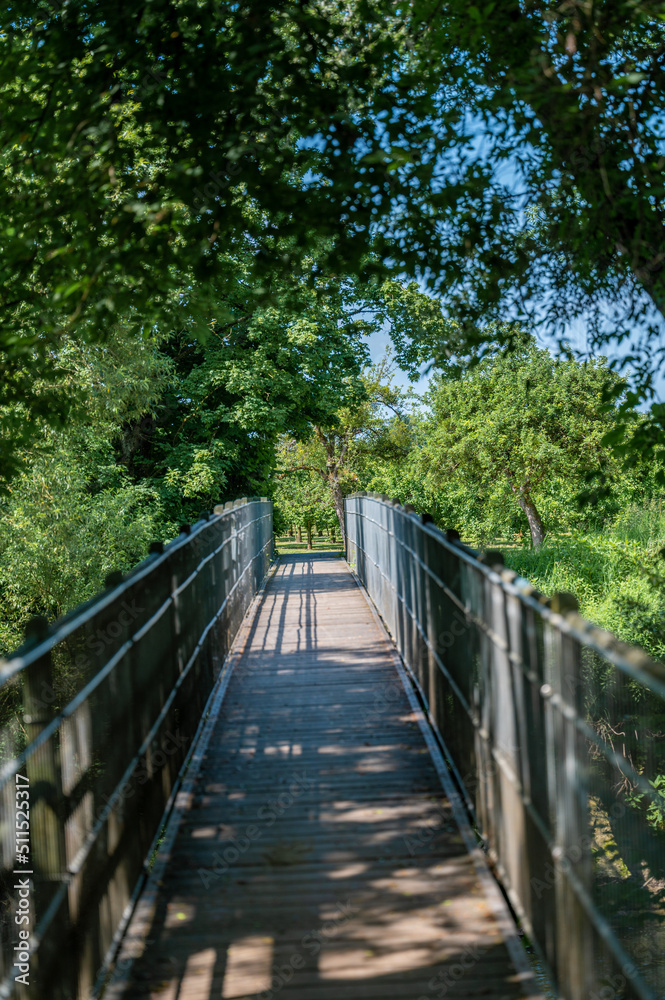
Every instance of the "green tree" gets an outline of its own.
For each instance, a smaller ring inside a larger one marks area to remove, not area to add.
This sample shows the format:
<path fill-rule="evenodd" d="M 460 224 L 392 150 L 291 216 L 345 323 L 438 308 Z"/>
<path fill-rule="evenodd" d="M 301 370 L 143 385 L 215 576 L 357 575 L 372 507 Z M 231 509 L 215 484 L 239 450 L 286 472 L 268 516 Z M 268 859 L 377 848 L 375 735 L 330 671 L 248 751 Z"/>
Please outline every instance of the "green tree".
<path fill-rule="evenodd" d="M 281 473 L 308 472 L 321 480 L 328 491 L 339 525 L 343 543 L 345 542 L 344 495 L 359 484 L 358 473 L 368 461 L 388 456 L 393 457 L 405 448 L 403 439 L 405 394 L 394 385 L 392 364 L 389 353 L 380 363 L 365 370 L 362 377 L 363 393 L 349 404 L 340 406 L 326 421 L 311 422 L 311 435 L 300 442 L 294 439 L 283 442 L 279 455 Z M 393 414 L 394 420 L 387 416 L 387 412 Z"/>
<path fill-rule="evenodd" d="M 299 529 L 303 526 L 306 530 L 307 548 L 313 549 L 313 531 L 334 528 L 337 524 L 337 515 L 325 483 L 307 472 L 294 470 L 279 475 L 274 490 L 275 518 L 275 527 L 277 531 L 293 526 Z M 279 451 L 279 456 L 284 458 L 289 449 L 289 443 L 284 441 Z"/>
<path fill-rule="evenodd" d="M 220 278 L 220 253 L 241 246 L 249 226 L 262 270 L 291 269 L 312 237 L 330 236 L 329 259 L 349 272 L 362 265 L 372 230 L 380 259 L 412 274 L 427 268 L 466 314 L 484 318 L 526 286 L 539 293 L 544 275 L 576 295 L 546 300 L 559 318 L 569 319 L 571 307 L 619 289 L 632 300 L 629 277 L 662 309 L 662 170 L 659 125 L 664 86 L 662 4 L 646 0 L 560 6 L 512 1 L 472 8 L 455 0 L 441 14 L 433 0 L 397 5 L 387 0 L 309 7 L 186 0 L 148 0 L 129 12 L 110 1 L 44 0 L 30 8 L 9 8 L 3 24 L 1 85 L 7 110 L 2 123 L 6 279 L 3 322 L 42 318 L 41 327 L 56 330 L 73 317 L 135 313 L 141 323 L 169 305 L 169 296 L 193 267 L 197 281 Z M 528 202 L 546 209 L 546 239 L 519 239 Z M 246 200 L 258 203 L 265 215 L 247 220 Z"/>
<path fill-rule="evenodd" d="M 1 408 L 23 395 L 30 408 L 62 421 L 68 408 L 62 393 L 33 393 L 34 372 L 44 379 L 64 331 L 99 340 L 118 321 L 137 332 L 186 326 L 199 338 L 213 316 L 222 324 L 231 318 L 210 308 L 230 279 L 229 257 L 246 254 L 246 288 L 261 302 L 271 298 L 275 275 L 307 274 L 304 256 L 325 241 L 319 264 L 338 274 L 411 274 L 442 294 L 460 340 L 472 348 L 486 337 L 502 339 L 505 315 L 545 319 L 561 332 L 573 317 L 584 317 L 596 350 L 616 335 L 633 364 L 638 394 L 647 399 L 663 356 L 656 337 L 665 298 L 663 164 L 659 126 L 664 90 L 662 4 L 644 0 L 586 5 L 505 2 L 476 7 L 454 0 L 441 12 L 433 0 L 396 5 L 390 0 L 302 6 L 192 0 L 148 0 L 130 10 L 109 0 L 44 0 L 7 8 L 0 35 L 0 91 L 5 111 L 0 122 L 0 275 Z M 665 405 L 656 403 L 629 447 L 662 454 Z M 11 466 L 10 425 L 0 439 Z M 645 341 L 628 346 L 632 333 Z"/>
<path fill-rule="evenodd" d="M 0 401 L 10 403 L 31 385 L 25 366 L 40 373 L 65 332 L 98 341 L 117 321 L 136 332 L 186 326 L 200 339 L 213 316 L 221 325 L 234 317 L 234 309 L 224 310 L 224 288 L 237 289 L 238 267 L 229 261 L 241 257 L 260 279 L 244 281 L 244 297 L 271 301 L 273 278 L 303 271 L 303 245 L 312 251 L 331 230 L 304 220 L 320 220 L 330 193 L 325 185 L 304 187 L 300 179 L 317 166 L 321 153 L 297 139 L 314 137 L 318 122 L 331 129 L 337 103 L 367 118 L 363 95 L 374 89 L 382 58 L 375 44 L 382 30 L 375 14 L 350 8 L 323 11 L 191 0 L 150 0 L 130 12 L 106 0 L 53 2 L 7 8 L 0 33 L 0 88 L 4 109 L 0 126 L 0 230 L 4 234 L 0 271 L 0 354 L 2 385 L 16 389 Z M 61 417 L 62 407 L 54 404 L 49 411 Z M 344 177 L 343 165 L 335 160 L 338 177 Z M 39 402 L 27 391 L 32 407 Z"/>
<path fill-rule="evenodd" d="M 598 304 L 605 296 L 623 301 L 633 323 L 638 312 L 647 322 L 649 302 L 663 313 L 665 280 L 661 250 L 664 232 L 662 151 L 659 123 L 664 91 L 662 3 L 642 2 L 552 5 L 511 1 L 471 9 L 461 1 L 448 4 L 444 16 L 425 26 L 430 4 L 420 3 L 413 7 L 414 57 L 423 73 L 421 86 L 430 91 L 439 138 L 440 184 L 421 196 L 431 209 L 419 246 L 435 253 L 433 271 L 454 295 L 461 312 L 484 322 L 505 316 L 508 301 L 521 310 L 532 297 L 556 324 L 567 324 L 573 315 L 582 313 L 597 330 L 603 323 Z M 537 224 L 524 226 L 522 214 L 529 202 L 536 210 Z M 435 233 L 443 236 L 438 254 L 433 244 Z M 615 316 L 605 332 L 617 333 Z"/>
<path fill-rule="evenodd" d="M 511 354 L 491 356 L 455 379 L 436 378 L 427 399 L 431 407 L 431 418 L 426 421 L 426 442 L 418 459 L 432 487 L 455 478 L 473 496 L 481 496 L 481 503 L 504 505 L 510 497 L 526 517 L 535 549 L 542 543 L 546 528 L 541 512 L 541 501 L 573 485 L 573 492 L 588 502 L 596 501 L 620 475 L 619 467 L 602 440 L 615 421 L 604 405 L 605 391 L 619 381 L 602 360 L 584 363 L 558 359 L 532 342 Z"/>
<path fill-rule="evenodd" d="M 126 456 L 137 476 L 157 482 L 169 509 L 180 509 L 182 519 L 191 519 L 203 508 L 210 509 L 219 499 L 245 494 L 265 494 L 270 488 L 275 443 L 280 433 L 304 434 L 309 420 L 330 418 L 341 395 L 361 391 L 358 352 L 362 355 L 365 344 L 355 342 L 337 314 L 326 315 L 313 309 L 305 318 L 270 308 L 260 310 L 228 330 L 216 330 L 205 346 L 186 336 L 173 335 L 162 348 L 172 361 L 172 379 L 157 406 L 147 434 L 130 433 Z"/>
<path fill-rule="evenodd" d="M 36 418 L 22 402 L 6 409 L 17 425 L 28 417 L 35 423 L 31 443 L 13 451 L 21 470 L 8 482 L 0 507 L 0 547 L 6 568 L 0 575 L 0 596 L 6 627 L 2 637 L 5 650 L 16 644 L 26 618 L 38 613 L 53 619 L 99 590 L 109 569 L 128 569 L 145 555 L 150 539 L 173 537 L 183 522 L 189 522 L 221 500 L 270 491 L 276 440 L 280 434 L 307 435 L 312 422 L 333 420 L 342 399 L 350 405 L 364 396 L 360 370 L 367 357 L 365 335 L 372 323 L 352 315 L 358 306 L 353 285 L 320 276 L 313 287 L 293 279 L 274 288 L 273 304 L 260 306 L 244 286 L 243 259 L 229 260 L 230 278 L 216 299 L 225 321 L 214 320 L 203 343 L 187 326 L 166 336 L 138 337 L 121 328 L 107 332 L 104 344 L 86 344 L 67 336 L 49 350 L 60 373 L 59 388 L 70 399 L 70 419 L 64 431 Z M 44 389 L 45 379 L 33 387 L 37 397 Z"/>
<path fill-rule="evenodd" d="M 169 521 L 159 494 L 149 482 L 136 481 L 118 461 L 116 451 L 126 425 L 151 410 L 167 375 L 168 367 L 153 343 L 128 342 L 122 335 L 110 336 L 105 346 L 82 346 L 66 340 L 57 359 L 77 406 L 65 432 L 42 422 L 32 446 L 18 451 L 21 468 L 0 500 L 0 651 L 7 653 L 21 643 L 23 625 L 32 615 L 46 615 L 51 621 L 103 589 L 105 576 L 112 570 L 128 570 L 144 557 L 151 539 L 172 535 L 178 528 Z"/>

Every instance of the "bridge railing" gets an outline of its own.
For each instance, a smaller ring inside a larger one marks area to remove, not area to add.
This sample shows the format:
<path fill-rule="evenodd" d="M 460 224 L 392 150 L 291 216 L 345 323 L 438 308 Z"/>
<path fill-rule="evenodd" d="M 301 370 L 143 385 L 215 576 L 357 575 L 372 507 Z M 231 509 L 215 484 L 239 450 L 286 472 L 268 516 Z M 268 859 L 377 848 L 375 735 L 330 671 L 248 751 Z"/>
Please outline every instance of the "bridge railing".
<path fill-rule="evenodd" d="M 124 579 L 113 579 L 109 588 L 50 629 L 36 635 L 10 660 L 0 664 L 0 704 L 6 723 L 2 733 L 1 799 L 2 957 L 0 996 L 61 1000 L 87 997 L 99 984 L 109 954 L 129 912 L 207 702 L 243 616 L 267 572 L 272 544 L 272 505 L 266 499 L 250 498 L 216 508 L 215 515 L 188 527 L 168 546 L 155 545 L 152 554 Z M 22 965 L 30 971 L 21 982 Z"/>
<path fill-rule="evenodd" d="M 555 595 L 549 602 L 512 571 L 504 569 L 500 553 L 478 553 L 461 544 L 456 532 L 441 533 L 430 521 L 384 496 L 360 493 L 346 499 L 347 558 L 387 625 L 439 734 L 487 852 L 528 935 L 567 1000 L 654 999 L 665 996 L 665 667 L 580 618 L 571 595 Z"/>

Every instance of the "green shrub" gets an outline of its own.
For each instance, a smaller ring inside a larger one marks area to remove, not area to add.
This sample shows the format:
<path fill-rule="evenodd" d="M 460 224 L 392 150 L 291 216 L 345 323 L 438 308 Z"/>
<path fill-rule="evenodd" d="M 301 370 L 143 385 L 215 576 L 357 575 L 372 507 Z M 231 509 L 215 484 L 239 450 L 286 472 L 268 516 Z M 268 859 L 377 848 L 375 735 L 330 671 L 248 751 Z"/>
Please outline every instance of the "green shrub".
<path fill-rule="evenodd" d="M 665 500 L 653 498 L 641 504 L 631 504 L 617 516 L 612 532 L 619 538 L 637 542 L 646 547 L 653 547 L 665 545 Z"/>
<path fill-rule="evenodd" d="M 569 591 L 577 596 L 583 616 L 623 640 L 640 646 L 657 659 L 665 659 L 665 563 L 657 551 L 633 541 L 626 541 L 608 534 L 595 533 L 586 535 L 548 536 L 539 550 L 508 548 L 503 551 L 507 565 L 529 580 L 535 587 L 546 595 L 559 591 Z"/>

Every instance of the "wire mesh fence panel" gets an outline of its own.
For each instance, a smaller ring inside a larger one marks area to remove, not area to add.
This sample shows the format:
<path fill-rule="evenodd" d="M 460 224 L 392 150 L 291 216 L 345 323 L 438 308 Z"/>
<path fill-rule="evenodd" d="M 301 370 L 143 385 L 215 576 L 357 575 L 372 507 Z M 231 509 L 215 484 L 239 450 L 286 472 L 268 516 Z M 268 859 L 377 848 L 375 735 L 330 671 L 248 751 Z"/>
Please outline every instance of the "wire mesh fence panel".
<path fill-rule="evenodd" d="M 0 782 L 0 833 L 2 893 L 1 996 L 63 1000 L 88 997 L 97 982 L 133 898 L 208 699 L 245 611 L 267 572 L 272 546 L 272 506 L 267 500 L 251 498 L 218 509 L 214 516 L 182 531 L 180 537 L 137 567 L 129 576 L 33 639 L 0 667 L 1 759 Z M 30 933 L 29 987 L 21 983 L 16 958 L 24 945 L 23 928 Z M 29 805 L 29 841 L 17 830 L 18 804 Z"/>
<path fill-rule="evenodd" d="M 377 607 L 417 685 L 484 842 L 519 917 L 564 996 L 572 1000 L 655 1000 L 665 995 L 665 667 L 580 618 L 567 594 L 547 600 L 513 572 L 503 568 L 498 553 L 478 553 L 461 544 L 455 532 L 445 533 L 385 496 L 359 493 L 346 498 L 347 558 Z"/>

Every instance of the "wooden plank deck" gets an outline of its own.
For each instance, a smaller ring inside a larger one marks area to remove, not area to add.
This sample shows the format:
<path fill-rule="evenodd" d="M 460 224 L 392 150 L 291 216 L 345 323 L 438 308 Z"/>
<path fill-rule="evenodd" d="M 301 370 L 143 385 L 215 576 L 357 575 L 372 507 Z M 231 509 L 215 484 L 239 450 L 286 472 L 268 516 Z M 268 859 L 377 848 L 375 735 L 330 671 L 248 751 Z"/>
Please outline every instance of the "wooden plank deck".
<path fill-rule="evenodd" d="M 190 778 L 191 798 L 140 902 L 121 951 L 116 978 L 104 996 L 114 1000 L 210 1000 L 214 997 L 241 1000 L 381 1000 L 430 1000 L 469 997 L 515 1000 L 540 996 L 526 965 L 514 967 L 506 943 L 506 921 L 471 857 L 440 778 L 422 731 L 422 718 L 400 679 L 390 642 L 342 559 L 293 555 L 282 560 L 251 621 L 217 716 L 208 722 L 207 748 L 197 775 Z M 509 939 L 513 957 L 521 946 Z"/>

